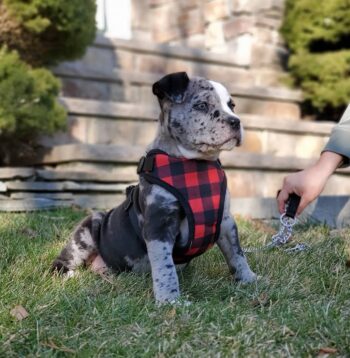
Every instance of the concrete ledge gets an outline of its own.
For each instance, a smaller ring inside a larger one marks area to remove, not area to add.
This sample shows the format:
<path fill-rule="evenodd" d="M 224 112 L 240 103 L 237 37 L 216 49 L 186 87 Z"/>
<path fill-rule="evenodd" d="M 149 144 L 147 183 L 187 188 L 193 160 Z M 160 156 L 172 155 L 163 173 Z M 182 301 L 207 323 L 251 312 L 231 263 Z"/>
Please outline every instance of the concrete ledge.
<path fill-rule="evenodd" d="M 67 144 L 45 149 L 35 157 L 27 159 L 27 164 L 38 165 L 72 162 L 89 162 L 112 163 L 122 163 L 137 164 L 140 158 L 146 152 L 143 146 L 132 146 L 127 147 L 114 145 Z M 310 164 L 313 160 L 290 157 L 277 157 L 269 155 L 247 153 L 241 152 L 223 152 L 220 158 L 224 166 L 230 168 L 256 168 L 268 170 L 298 170 Z"/>
<path fill-rule="evenodd" d="M 93 45 L 93 46 L 102 48 L 119 49 L 127 50 L 134 53 L 153 54 L 160 55 L 164 57 L 178 59 L 194 60 L 199 62 L 215 64 L 234 67 L 243 68 L 247 67 L 235 62 L 234 59 L 228 58 L 227 56 L 220 54 L 215 54 L 204 50 L 174 45 L 171 46 L 163 44 L 156 44 L 152 42 L 132 40 L 125 40 L 105 37 L 98 34 Z"/>
<path fill-rule="evenodd" d="M 90 162 L 124 164 L 137 164 L 140 158 L 145 152 L 144 146 L 129 146 L 129 147 L 113 145 L 87 144 L 66 144 L 44 149 L 35 157 L 23 159 L 26 165 L 38 165 L 62 163 L 77 162 Z M 237 152 L 223 152 L 220 158 L 224 167 L 237 169 L 241 168 L 246 169 L 274 170 L 285 171 L 293 171 L 302 169 L 314 162 L 314 159 L 305 159 L 294 157 L 280 157 L 264 154 L 257 154 L 235 151 Z M 341 173 L 350 173 L 350 168 L 341 169 Z"/>
<path fill-rule="evenodd" d="M 101 82 L 113 83 L 132 84 L 140 86 L 150 86 L 165 74 L 141 73 L 133 72 L 125 70 L 119 70 L 115 69 L 108 72 L 101 70 L 92 69 L 80 63 L 72 63 L 64 63 L 53 69 L 54 73 L 58 76 L 64 78 L 70 78 L 86 80 L 86 81 L 91 80 Z M 283 87 L 267 87 L 251 86 L 247 87 L 234 85 L 227 81 L 223 84 L 225 84 L 232 96 L 234 96 L 270 100 L 298 103 L 302 101 L 302 93 L 298 90 L 293 90 Z"/>
<path fill-rule="evenodd" d="M 0 200 L 0 212 L 26 212 L 31 211 L 46 210 L 65 207 L 70 207 L 74 202 L 67 200 L 55 200 L 39 197 L 34 198 L 27 198 L 23 200 L 20 199 L 16 200 L 12 199 L 6 200 Z"/>
<path fill-rule="evenodd" d="M 61 97 L 60 100 L 68 110 L 69 114 L 74 115 L 81 115 L 90 117 L 116 119 L 114 120 L 129 119 L 155 122 L 159 115 L 160 111 L 157 106 L 140 104 L 93 100 L 65 97 Z M 282 132 L 321 135 L 329 135 L 335 124 L 332 122 L 313 122 L 299 121 L 297 124 L 293 121 L 289 121 L 285 120 L 281 121 L 262 116 L 241 113 L 240 116 L 244 124 L 244 127 L 248 129 L 271 130 Z"/>
<path fill-rule="evenodd" d="M 350 226 L 350 196 L 320 196 L 317 200 L 309 205 L 302 214 L 299 219 L 301 223 L 309 221 L 320 224 L 324 224 L 329 226 L 338 228 L 348 226 Z M 263 219 L 265 220 L 278 219 L 280 215 L 279 214 L 275 198 L 239 198 L 231 200 L 231 210 L 232 214 L 253 219 Z"/>

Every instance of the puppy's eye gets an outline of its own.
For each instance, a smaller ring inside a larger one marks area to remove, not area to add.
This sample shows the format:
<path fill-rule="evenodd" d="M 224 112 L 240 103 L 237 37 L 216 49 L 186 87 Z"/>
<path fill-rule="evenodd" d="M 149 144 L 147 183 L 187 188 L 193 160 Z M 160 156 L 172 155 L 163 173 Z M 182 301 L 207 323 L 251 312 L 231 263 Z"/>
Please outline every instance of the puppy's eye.
<path fill-rule="evenodd" d="M 233 111 L 234 111 L 235 105 L 235 103 L 231 100 L 233 99 L 230 99 L 227 104 L 229 108 Z"/>
<path fill-rule="evenodd" d="M 194 104 L 193 108 L 196 110 L 206 112 L 208 111 L 208 104 L 205 102 L 202 102 Z"/>

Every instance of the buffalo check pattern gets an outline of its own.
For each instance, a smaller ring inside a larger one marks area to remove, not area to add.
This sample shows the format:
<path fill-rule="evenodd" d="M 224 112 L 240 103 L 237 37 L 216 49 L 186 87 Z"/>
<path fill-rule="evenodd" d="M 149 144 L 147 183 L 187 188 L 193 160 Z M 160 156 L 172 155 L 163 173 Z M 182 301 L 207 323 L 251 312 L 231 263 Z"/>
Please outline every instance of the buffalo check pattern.
<path fill-rule="evenodd" d="M 181 263 L 190 261 L 194 257 L 200 255 L 213 246 L 219 236 L 226 190 L 226 177 L 219 161 L 191 160 L 184 158 L 173 157 L 164 152 L 157 150 L 153 150 L 148 153 L 144 161 L 146 164 L 143 169 L 141 168 L 140 173 L 145 179 L 151 182 L 162 186 L 171 192 L 178 198 L 184 209 L 188 219 L 190 239 L 188 245 L 184 248 L 175 248 L 173 255 L 175 263 Z"/>

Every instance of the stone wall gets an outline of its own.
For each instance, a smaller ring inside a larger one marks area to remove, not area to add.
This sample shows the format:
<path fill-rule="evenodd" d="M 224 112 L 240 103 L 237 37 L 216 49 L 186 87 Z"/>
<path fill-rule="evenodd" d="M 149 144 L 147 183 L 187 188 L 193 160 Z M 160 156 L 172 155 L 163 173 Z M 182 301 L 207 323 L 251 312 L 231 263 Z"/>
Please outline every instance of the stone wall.
<path fill-rule="evenodd" d="M 274 67 L 278 69 L 283 67 L 287 52 L 278 31 L 282 21 L 284 8 L 284 0 L 159 0 L 133 0 L 132 7 L 132 22 L 133 38 L 152 41 L 158 43 L 180 44 L 190 47 L 206 49 L 215 52 L 224 54 L 242 65 L 249 67 Z"/>

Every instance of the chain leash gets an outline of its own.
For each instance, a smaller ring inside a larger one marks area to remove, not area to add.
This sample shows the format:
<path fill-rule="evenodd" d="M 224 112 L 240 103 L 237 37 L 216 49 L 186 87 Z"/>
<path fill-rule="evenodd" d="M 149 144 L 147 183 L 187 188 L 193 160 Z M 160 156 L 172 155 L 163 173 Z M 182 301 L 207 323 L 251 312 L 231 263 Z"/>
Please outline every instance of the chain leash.
<path fill-rule="evenodd" d="M 280 247 L 288 243 L 292 235 L 293 227 L 297 222 L 297 219 L 295 218 L 295 214 L 301 198 L 293 193 L 289 198 L 287 206 L 286 212 L 280 216 L 280 223 L 279 230 L 276 234 L 271 237 L 271 242 L 265 245 L 260 246 L 256 247 L 251 247 L 243 248 L 244 253 L 250 253 L 263 251 L 271 249 L 276 247 Z M 304 243 L 299 243 L 291 247 L 283 250 L 286 252 L 295 252 L 304 251 L 310 249 L 310 246 Z"/>

